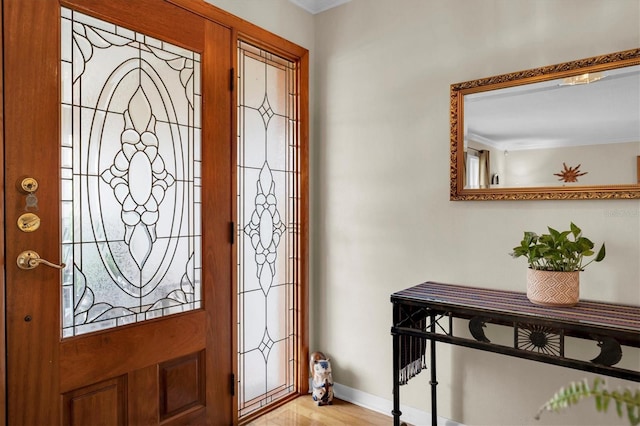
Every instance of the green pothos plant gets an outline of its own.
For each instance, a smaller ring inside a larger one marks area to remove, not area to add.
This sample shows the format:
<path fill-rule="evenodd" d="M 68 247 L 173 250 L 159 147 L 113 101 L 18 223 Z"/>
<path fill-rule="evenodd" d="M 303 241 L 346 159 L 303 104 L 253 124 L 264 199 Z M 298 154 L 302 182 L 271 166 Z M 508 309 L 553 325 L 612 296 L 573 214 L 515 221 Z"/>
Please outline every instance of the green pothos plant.
<path fill-rule="evenodd" d="M 573 405 L 586 398 L 594 398 L 597 411 L 606 413 L 612 402 L 615 406 L 618 417 L 622 418 L 626 415 L 631 426 L 636 426 L 640 424 L 640 389 L 632 390 L 628 388 L 612 391 L 608 391 L 606 383 L 603 379 L 596 377 L 593 382 L 593 386 L 590 386 L 586 378 L 577 382 L 572 382 L 567 386 L 562 388 L 555 393 L 552 398 L 543 405 L 535 417 L 538 421 L 543 412 L 547 411 L 558 412 Z"/>
<path fill-rule="evenodd" d="M 604 243 L 598 251 L 596 257 L 585 263 L 586 258 L 594 255 L 594 243 L 582 234 L 581 228 L 570 222 L 570 229 L 565 231 L 558 231 L 548 226 L 548 233 L 539 235 L 534 232 L 528 231 L 524 232 L 524 236 L 519 246 L 513 248 L 512 257 L 516 258 L 522 256 L 526 257 L 530 269 L 554 271 L 581 271 L 592 262 L 599 262 L 605 258 L 606 254 Z"/>

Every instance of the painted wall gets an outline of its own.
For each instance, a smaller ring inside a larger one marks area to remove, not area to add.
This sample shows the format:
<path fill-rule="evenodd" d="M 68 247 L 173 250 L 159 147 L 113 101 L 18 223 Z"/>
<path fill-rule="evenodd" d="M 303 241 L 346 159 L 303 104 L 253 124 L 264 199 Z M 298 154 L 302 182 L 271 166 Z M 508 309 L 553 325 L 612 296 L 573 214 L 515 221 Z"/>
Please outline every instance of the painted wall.
<path fill-rule="evenodd" d="M 314 16 L 286 0 L 205 0 L 206 2 L 226 11 L 301 46 L 313 52 L 315 39 L 315 21 Z"/>
<path fill-rule="evenodd" d="M 512 290 L 524 290 L 525 261 L 512 259 L 506 254 L 519 242 L 524 230 L 544 231 L 547 225 L 562 229 L 574 220 L 594 242 L 607 241 L 608 258 L 581 274 L 583 298 L 640 304 L 640 201 L 449 202 L 449 84 L 547 65 L 640 46 L 640 0 L 356 0 L 312 17 L 284 0 L 207 0 L 212 3 L 311 50 L 311 144 L 312 207 L 311 310 L 312 335 L 311 350 L 324 350 L 332 359 L 334 379 L 340 384 L 391 400 L 391 305 L 388 298 L 392 292 L 429 280 Z M 626 424 L 612 416 L 597 414 L 590 400 L 562 415 L 547 414 L 540 423 L 532 419 L 539 406 L 560 386 L 589 374 L 441 344 L 439 350 L 439 415 L 469 425 L 585 425 Z M 402 402 L 428 412 L 428 373 L 423 373 L 401 389 Z M 640 356 L 625 357 L 623 364 L 639 366 Z M 598 349 L 589 345 L 578 350 L 595 357 Z M 610 379 L 610 387 L 628 382 Z"/>
<path fill-rule="evenodd" d="M 512 259 L 506 254 L 518 243 L 525 229 L 544 231 L 547 225 L 562 229 L 574 220 L 593 241 L 607 241 L 608 259 L 582 273 L 582 296 L 586 298 L 640 304 L 640 201 L 449 202 L 449 86 L 453 83 L 527 69 L 640 46 L 640 2 L 636 0 L 450 0 L 355 0 L 316 16 L 316 157 L 312 159 L 320 182 L 315 193 L 316 241 L 313 303 L 316 317 L 315 346 L 328 352 L 333 360 L 334 379 L 342 384 L 391 399 L 391 292 L 428 280 L 513 290 L 525 290 L 525 261 Z M 591 400 L 563 415 L 546 415 L 541 423 L 532 419 L 539 406 L 561 385 L 588 374 L 465 349 L 439 346 L 439 415 L 469 425 L 616 424 L 615 417 L 596 414 Z M 402 402 L 429 412 L 428 373 L 423 373 L 401 390 Z M 597 348 L 584 347 L 585 354 L 597 355 Z M 632 357 L 626 361 L 638 365 L 640 358 Z"/>

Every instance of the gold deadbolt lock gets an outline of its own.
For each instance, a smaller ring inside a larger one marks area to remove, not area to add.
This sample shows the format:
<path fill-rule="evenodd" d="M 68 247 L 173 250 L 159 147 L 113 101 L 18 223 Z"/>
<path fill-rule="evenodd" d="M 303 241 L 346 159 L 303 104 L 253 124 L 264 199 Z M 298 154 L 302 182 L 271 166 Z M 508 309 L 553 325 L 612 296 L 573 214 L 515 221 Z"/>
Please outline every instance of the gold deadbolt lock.
<path fill-rule="evenodd" d="M 36 179 L 29 177 L 27 177 L 22 180 L 20 185 L 23 190 L 28 193 L 33 193 L 37 191 L 38 187 L 38 183 Z"/>

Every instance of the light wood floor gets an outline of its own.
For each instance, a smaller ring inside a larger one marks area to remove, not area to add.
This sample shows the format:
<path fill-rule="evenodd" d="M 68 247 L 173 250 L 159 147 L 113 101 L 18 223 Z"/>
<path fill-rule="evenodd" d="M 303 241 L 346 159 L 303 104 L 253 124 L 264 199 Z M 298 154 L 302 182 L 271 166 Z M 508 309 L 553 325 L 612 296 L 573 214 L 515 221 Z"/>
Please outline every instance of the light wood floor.
<path fill-rule="evenodd" d="M 340 400 L 334 399 L 332 405 L 317 406 L 310 395 L 302 396 L 251 422 L 246 426 L 331 426 L 342 425 L 357 426 L 361 425 L 372 426 L 388 426 L 393 424 L 392 417 Z"/>

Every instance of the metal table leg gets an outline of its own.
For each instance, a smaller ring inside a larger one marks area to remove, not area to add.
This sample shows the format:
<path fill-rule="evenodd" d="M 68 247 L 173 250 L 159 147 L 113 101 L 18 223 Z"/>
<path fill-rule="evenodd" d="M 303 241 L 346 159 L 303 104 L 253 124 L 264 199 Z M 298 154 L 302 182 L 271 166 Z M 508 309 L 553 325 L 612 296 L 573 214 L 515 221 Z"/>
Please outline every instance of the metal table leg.
<path fill-rule="evenodd" d="M 432 426 L 437 426 L 437 390 L 436 388 L 438 384 L 437 380 L 436 371 L 436 340 L 430 338 L 430 359 L 431 377 L 430 381 L 431 389 L 431 414 L 432 420 L 431 422 Z M 430 333 L 436 333 L 436 317 L 433 313 L 430 316 L 431 323 L 430 326 Z"/>
<path fill-rule="evenodd" d="M 394 420 L 394 426 L 400 426 L 400 418 L 401 414 L 400 407 L 399 383 L 400 377 L 400 350 L 401 352 L 400 343 L 400 336 L 394 333 L 393 338 L 393 408 L 392 413 Z"/>

